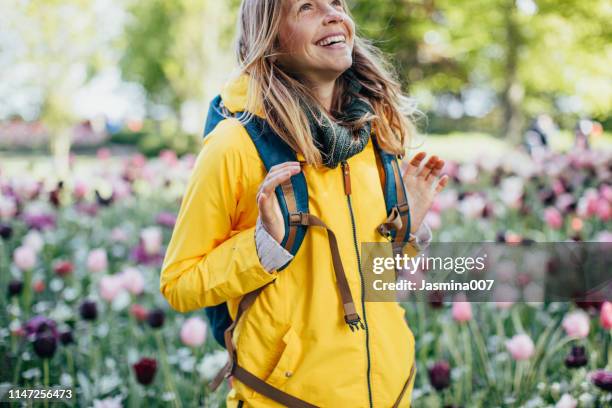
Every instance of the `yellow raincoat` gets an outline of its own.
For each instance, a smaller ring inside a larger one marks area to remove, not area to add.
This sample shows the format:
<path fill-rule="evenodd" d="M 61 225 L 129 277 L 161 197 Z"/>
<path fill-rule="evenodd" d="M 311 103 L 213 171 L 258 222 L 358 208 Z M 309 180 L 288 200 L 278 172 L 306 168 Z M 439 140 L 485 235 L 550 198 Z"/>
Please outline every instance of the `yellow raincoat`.
<path fill-rule="evenodd" d="M 308 187 L 310 212 L 323 220 L 337 236 L 340 253 L 358 313 L 367 325 L 367 329 L 352 332 L 343 319 L 342 304 L 336 284 L 327 234 L 323 228 L 310 227 L 299 251 L 286 269 L 269 273 L 261 265 L 257 254 L 254 236 L 257 215 L 256 194 L 266 172 L 255 147 L 243 126 L 236 119 L 225 119 L 205 139 L 194 166 L 161 271 L 160 290 L 172 307 L 179 312 L 188 312 L 227 302 L 233 319 L 241 296 L 271 281 L 276 281 L 264 290 L 241 320 L 234 333 L 239 365 L 274 386 L 294 396 L 321 407 L 392 407 L 409 375 L 414 361 L 414 337 L 405 320 L 405 311 L 396 302 L 362 302 L 362 286 L 353 234 L 350 210 L 344 193 L 342 169 L 316 169 L 312 166 L 303 167 Z M 371 138 L 365 149 L 349 159 L 352 184 L 352 208 L 359 247 L 361 242 L 386 242 L 375 229 L 387 216 L 373 145 Z M 242 400 L 245 407 L 276 407 L 280 405 L 236 381 L 227 398 L 227 407 L 235 407 Z M 244 111 L 249 77 L 244 75 L 227 83 L 221 95 L 225 105 L 231 112 Z M 414 375 L 399 406 L 409 407 Z"/>

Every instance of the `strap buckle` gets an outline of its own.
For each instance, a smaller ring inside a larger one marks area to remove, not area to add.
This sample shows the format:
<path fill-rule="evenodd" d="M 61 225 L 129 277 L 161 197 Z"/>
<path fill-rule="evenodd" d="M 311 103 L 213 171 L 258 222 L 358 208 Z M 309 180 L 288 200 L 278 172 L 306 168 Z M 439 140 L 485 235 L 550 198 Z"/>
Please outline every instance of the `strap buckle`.
<path fill-rule="evenodd" d="M 294 226 L 307 225 L 308 217 L 308 213 L 302 212 L 292 212 L 294 213 L 289 213 L 289 224 L 290 226 Z"/>
<path fill-rule="evenodd" d="M 377 229 L 380 235 L 387 239 L 390 243 L 393 239 L 393 238 L 391 230 L 383 223 L 378 226 Z"/>
<path fill-rule="evenodd" d="M 400 215 L 405 215 L 409 210 L 409 206 L 407 202 L 402 202 L 404 203 L 397 204 L 397 206 L 396 206 Z"/>

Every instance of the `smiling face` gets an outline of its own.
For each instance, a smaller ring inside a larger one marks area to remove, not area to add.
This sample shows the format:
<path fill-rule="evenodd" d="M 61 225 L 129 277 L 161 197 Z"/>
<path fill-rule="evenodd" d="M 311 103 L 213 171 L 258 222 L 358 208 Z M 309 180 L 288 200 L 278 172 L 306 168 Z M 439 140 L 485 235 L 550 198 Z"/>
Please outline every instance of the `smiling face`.
<path fill-rule="evenodd" d="M 278 35 L 280 50 L 278 61 L 285 69 L 302 77 L 315 84 L 325 82 L 334 81 L 352 65 L 352 56 L 355 28 L 354 23 L 344 10 L 344 6 L 342 0 L 284 0 L 283 5 L 283 16 Z"/>

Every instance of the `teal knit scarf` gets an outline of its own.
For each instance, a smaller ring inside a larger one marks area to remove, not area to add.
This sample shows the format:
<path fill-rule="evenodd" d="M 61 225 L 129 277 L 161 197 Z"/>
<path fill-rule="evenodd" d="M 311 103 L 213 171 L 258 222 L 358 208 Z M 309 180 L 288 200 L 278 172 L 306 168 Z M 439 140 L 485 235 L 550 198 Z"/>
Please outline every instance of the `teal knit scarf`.
<path fill-rule="evenodd" d="M 336 168 L 340 162 L 362 151 L 368 143 L 371 130 L 371 121 L 367 121 L 359 128 L 353 129 L 326 119 L 319 113 L 319 121 L 314 117 L 312 109 L 306 108 L 306 112 L 315 144 L 322 154 L 324 165 L 330 168 Z M 349 85 L 347 92 L 351 95 L 348 103 L 343 108 L 338 118 L 341 123 L 353 123 L 368 114 L 375 114 L 370 103 L 358 96 L 362 87 L 351 69 L 344 73 Z"/>

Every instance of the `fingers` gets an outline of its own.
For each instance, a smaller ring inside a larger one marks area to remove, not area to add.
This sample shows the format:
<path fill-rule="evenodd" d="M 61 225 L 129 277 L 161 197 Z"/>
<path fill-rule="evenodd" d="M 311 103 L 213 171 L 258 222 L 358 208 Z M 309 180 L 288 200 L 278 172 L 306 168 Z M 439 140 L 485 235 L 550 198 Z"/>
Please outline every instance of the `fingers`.
<path fill-rule="evenodd" d="M 422 161 L 426 156 L 426 152 L 420 152 L 415 155 L 415 156 L 407 165 L 405 170 L 403 173 L 403 177 L 406 177 L 408 175 L 412 175 L 417 173 L 420 165 Z"/>
<path fill-rule="evenodd" d="M 438 160 L 427 177 L 425 177 L 425 180 L 428 180 L 433 179 L 440 175 L 441 172 L 445 164 L 446 163 L 442 160 Z"/>
<path fill-rule="evenodd" d="M 434 185 L 441 190 L 445 187 L 448 182 L 448 177 L 446 177 L 444 181 L 441 178 L 437 183 L 433 182 L 442 174 L 442 170 L 446 163 L 435 155 L 432 156 L 424 162 L 427 155 L 425 152 L 418 152 L 406 166 L 406 168 L 403 174 L 403 178 L 406 180 L 408 176 L 417 177 L 427 182 L 432 186 Z"/>
<path fill-rule="evenodd" d="M 290 177 L 300 172 L 301 170 L 300 162 L 285 162 L 271 167 L 269 171 L 261 185 L 257 195 L 257 201 L 258 205 L 265 205 L 268 199 L 273 193 L 276 187 L 281 184 L 290 179 Z"/>
<path fill-rule="evenodd" d="M 435 188 L 435 192 L 437 193 L 441 192 L 448 183 L 450 179 L 448 175 L 445 175 L 441 177 L 437 184 Z"/>
<path fill-rule="evenodd" d="M 427 179 L 427 178 L 436 166 L 438 159 L 438 157 L 434 155 L 429 158 L 429 159 L 421 169 L 418 174 L 418 176 L 424 178 L 422 179 Z"/>

